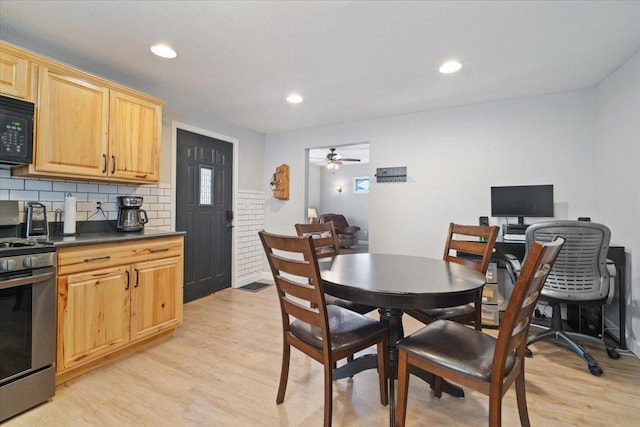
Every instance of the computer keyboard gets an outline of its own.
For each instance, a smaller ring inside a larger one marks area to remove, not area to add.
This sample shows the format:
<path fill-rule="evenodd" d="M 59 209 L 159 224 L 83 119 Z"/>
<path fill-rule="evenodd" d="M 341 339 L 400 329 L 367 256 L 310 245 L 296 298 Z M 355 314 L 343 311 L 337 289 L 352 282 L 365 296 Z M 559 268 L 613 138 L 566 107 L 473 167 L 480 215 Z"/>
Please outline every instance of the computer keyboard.
<path fill-rule="evenodd" d="M 503 240 L 508 241 L 525 241 L 525 234 L 504 234 L 503 236 Z"/>

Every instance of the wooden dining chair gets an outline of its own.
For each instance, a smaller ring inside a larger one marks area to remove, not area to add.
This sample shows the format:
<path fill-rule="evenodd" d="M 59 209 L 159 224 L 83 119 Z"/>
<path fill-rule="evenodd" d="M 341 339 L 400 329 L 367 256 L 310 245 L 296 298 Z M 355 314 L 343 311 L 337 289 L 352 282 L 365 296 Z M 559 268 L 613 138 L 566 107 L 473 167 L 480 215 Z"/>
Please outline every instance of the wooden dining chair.
<path fill-rule="evenodd" d="M 447 320 L 435 321 L 397 343 L 399 350 L 397 409 L 395 421 L 396 427 L 405 426 L 410 367 L 415 367 L 435 374 L 435 383 L 441 383 L 446 378 L 465 387 L 481 392 L 489 396 L 489 427 L 501 426 L 501 415 L 502 397 L 514 381 L 521 426 L 530 426 L 526 402 L 524 373 L 527 338 L 534 308 L 550 270 L 565 240 L 559 236 L 551 242 L 543 244 L 537 242 L 532 245 L 507 307 L 504 320 L 501 324 L 497 339 L 480 331 L 469 328 L 460 323 Z M 435 397 L 440 397 L 436 390 L 434 386 Z"/>
<path fill-rule="evenodd" d="M 485 274 L 487 270 L 499 231 L 499 227 L 493 226 L 462 225 L 450 223 L 448 234 L 443 257 L 445 261 L 453 262 L 465 265 Z M 474 303 L 461 306 L 439 308 L 406 310 L 405 312 L 423 323 L 428 324 L 440 319 L 453 320 L 462 324 L 473 323 L 476 330 L 481 331 L 482 300 L 480 296 Z"/>
<path fill-rule="evenodd" d="M 338 306 L 326 305 L 323 287 L 312 237 L 282 236 L 261 231 L 259 233 L 275 282 L 281 310 L 283 337 L 283 351 L 280 380 L 276 402 L 280 405 L 284 400 L 288 377 L 290 358 L 290 350 L 292 346 L 324 365 L 324 426 L 330 426 L 332 418 L 332 376 L 335 363 L 339 360 L 352 355 L 373 345 L 377 345 L 377 363 L 381 404 L 386 406 L 388 402 L 387 377 L 387 350 L 388 332 L 386 326 L 373 319 Z"/>
<path fill-rule="evenodd" d="M 338 238 L 333 222 L 328 222 L 324 223 L 304 224 L 295 224 L 295 228 L 298 236 L 312 236 L 316 255 L 318 259 L 336 256 L 340 253 Z M 335 305 L 343 307 L 361 314 L 366 314 L 376 309 L 377 307 L 356 303 L 329 295 L 325 293 L 325 300 L 327 305 Z"/>

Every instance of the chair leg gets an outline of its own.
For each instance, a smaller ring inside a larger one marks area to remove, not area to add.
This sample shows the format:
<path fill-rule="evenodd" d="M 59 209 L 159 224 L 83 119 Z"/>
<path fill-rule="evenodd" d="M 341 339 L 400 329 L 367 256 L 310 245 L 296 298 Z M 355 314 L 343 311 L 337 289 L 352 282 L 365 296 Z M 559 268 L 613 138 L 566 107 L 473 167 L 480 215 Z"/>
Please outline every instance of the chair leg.
<path fill-rule="evenodd" d="M 516 395 L 519 415 L 520 421 L 522 427 L 530 427 L 530 421 L 528 416 L 528 412 L 526 398 L 526 394 L 524 372 L 524 366 L 522 372 L 516 377 L 515 382 Z"/>
<path fill-rule="evenodd" d="M 324 369 L 324 427 L 331 427 L 332 423 L 332 372 L 333 370 L 331 364 L 325 364 Z"/>
<path fill-rule="evenodd" d="M 387 385 L 388 381 L 387 364 L 387 356 L 386 358 L 387 346 L 386 341 L 382 340 L 377 346 L 377 359 L 379 380 L 380 390 L 380 401 L 382 405 L 387 406 L 389 402 L 388 393 L 388 389 Z"/>
<path fill-rule="evenodd" d="M 406 420 L 407 404 L 409 380 L 408 354 L 400 349 L 398 357 L 398 368 L 397 401 L 395 419 L 395 427 L 404 427 Z M 393 387 L 393 381 L 391 381 L 389 386 Z"/>
<path fill-rule="evenodd" d="M 442 395 L 443 382 L 443 378 L 440 376 L 434 375 L 434 382 L 431 388 L 432 388 L 434 396 L 439 399 Z"/>
<path fill-rule="evenodd" d="M 572 351 L 577 354 L 586 361 L 589 366 L 593 366 L 599 363 L 579 344 L 573 341 L 568 334 L 563 331 L 559 331 L 556 336 L 564 340 L 568 344 Z"/>
<path fill-rule="evenodd" d="M 489 427 L 501 427 L 501 411 L 502 397 L 501 392 L 497 393 L 490 393 L 489 404 Z"/>
<path fill-rule="evenodd" d="M 475 300 L 475 313 L 474 324 L 475 330 L 480 331 L 482 331 L 482 295 Z"/>
<path fill-rule="evenodd" d="M 276 402 L 277 404 L 281 404 L 283 402 L 286 390 L 287 385 L 289 368 L 290 360 L 290 347 L 286 342 L 283 346 L 283 351 L 282 360 L 280 381 L 278 391 Z"/>
<path fill-rule="evenodd" d="M 556 331 L 552 329 L 549 329 L 538 333 L 534 335 L 530 335 L 527 340 L 527 346 L 538 341 L 551 337 L 555 338 L 557 331 Z"/>

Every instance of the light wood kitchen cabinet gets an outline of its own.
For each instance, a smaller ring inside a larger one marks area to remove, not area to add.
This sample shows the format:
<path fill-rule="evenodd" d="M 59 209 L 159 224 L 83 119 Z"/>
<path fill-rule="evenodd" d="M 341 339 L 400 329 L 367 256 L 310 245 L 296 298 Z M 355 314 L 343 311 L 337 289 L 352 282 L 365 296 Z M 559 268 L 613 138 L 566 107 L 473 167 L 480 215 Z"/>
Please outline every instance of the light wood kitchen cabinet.
<path fill-rule="evenodd" d="M 56 382 L 61 383 L 173 333 L 182 320 L 183 288 L 183 237 L 179 236 L 136 241 L 64 248 L 58 249 L 58 306 Z"/>
<path fill-rule="evenodd" d="M 132 267 L 134 276 L 131 297 L 131 340 L 133 341 L 147 337 L 178 323 L 178 299 L 182 306 L 182 295 L 178 298 L 175 283 L 179 274 L 182 270 L 182 259 L 173 258 L 136 264 Z"/>
<path fill-rule="evenodd" d="M 12 175 L 142 184 L 160 182 L 160 154 L 163 101 L 90 74 L 33 54 L 25 53 L 37 70 L 37 89 L 35 127 L 34 162 L 29 165 L 12 169 Z M 9 66 L 1 68 L 9 74 Z"/>
<path fill-rule="evenodd" d="M 60 294 L 66 300 L 60 321 L 61 327 L 58 344 L 63 347 L 59 352 L 58 368 L 67 369 L 97 358 L 123 347 L 129 342 L 130 322 L 129 268 L 125 267 L 118 267 L 110 269 L 99 270 L 71 275 L 61 278 L 59 282 Z"/>
<path fill-rule="evenodd" d="M 111 177 L 139 182 L 159 182 L 162 107 L 156 103 L 116 91 L 110 91 L 109 153 L 110 169 L 108 173 Z"/>
<path fill-rule="evenodd" d="M 67 176 L 107 177 L 109 90 L 88 80 L 57 73 L 49 68 L 43 67 L 40 72 L 40 85 L 39 110 L 36 121 L 36 132 L 37 138 L 34 157 L 35 171 L 43 173 L 56 173 Z"/>
<path fill-rule="evenodd" d="M 11 46 L 4 43 L 0 43 L 0 94 L 32 102 L 34 101 L 34 93 L 33 89 L 34 79 L 32 73 L 33 69 L 31 61 L 20 54 L 21 52 Z"/>

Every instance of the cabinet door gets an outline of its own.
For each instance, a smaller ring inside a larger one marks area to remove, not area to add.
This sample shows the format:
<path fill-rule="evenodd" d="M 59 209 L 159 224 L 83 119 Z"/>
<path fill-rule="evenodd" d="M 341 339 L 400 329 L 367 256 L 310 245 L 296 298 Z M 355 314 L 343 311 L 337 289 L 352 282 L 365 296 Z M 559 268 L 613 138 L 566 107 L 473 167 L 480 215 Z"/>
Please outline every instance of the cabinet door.
<path fill-rule="evenodd" d="M 31 101 L 30 80 L 30 61 L 4 51 L 0 51 L 0 93 L 12 97 Z"/>
<path fill-rule="evenodd" d="M 152 335 L 164 329 L 177 325 L 182 320 L 182 284 L 183 278 L 182 271 L 183 267 L 182 256 L 165 259 L 140 263 L 134 265 L 132 270 L 133 278 L 131 302 L 131 341 Z"/>
<path fill-rule="evenodd" d="M 107 166 L 108 118 L 109 90 L 83 79 L 57 73 L 47 68 L 42 68 L 40 76 L 40 100 L 36 122 L 36 136 L 35 165 L 37 171 L 60 173 L 70 177 L 81 176 L 105 177 Z"/>
<path fill-rule="evenodd" d="M 116 91 L 112 91 L 110 103 L 109 148 L 109 172 L 113 177 L 142 182 L 146 181 L 153 182 L 159 182 L 159 158 L 162 109 L 160 105 Z"/>
<path fill-rule="evenodd" d="M 129 267 L 119 267 L 60 277 L 58 284 L 59 291 L 58 308 L 58 347 L 57 366 L 58 371 L 84 363 L 109 353 L 127 344 L 130 336 L 130 274 Z"/>

